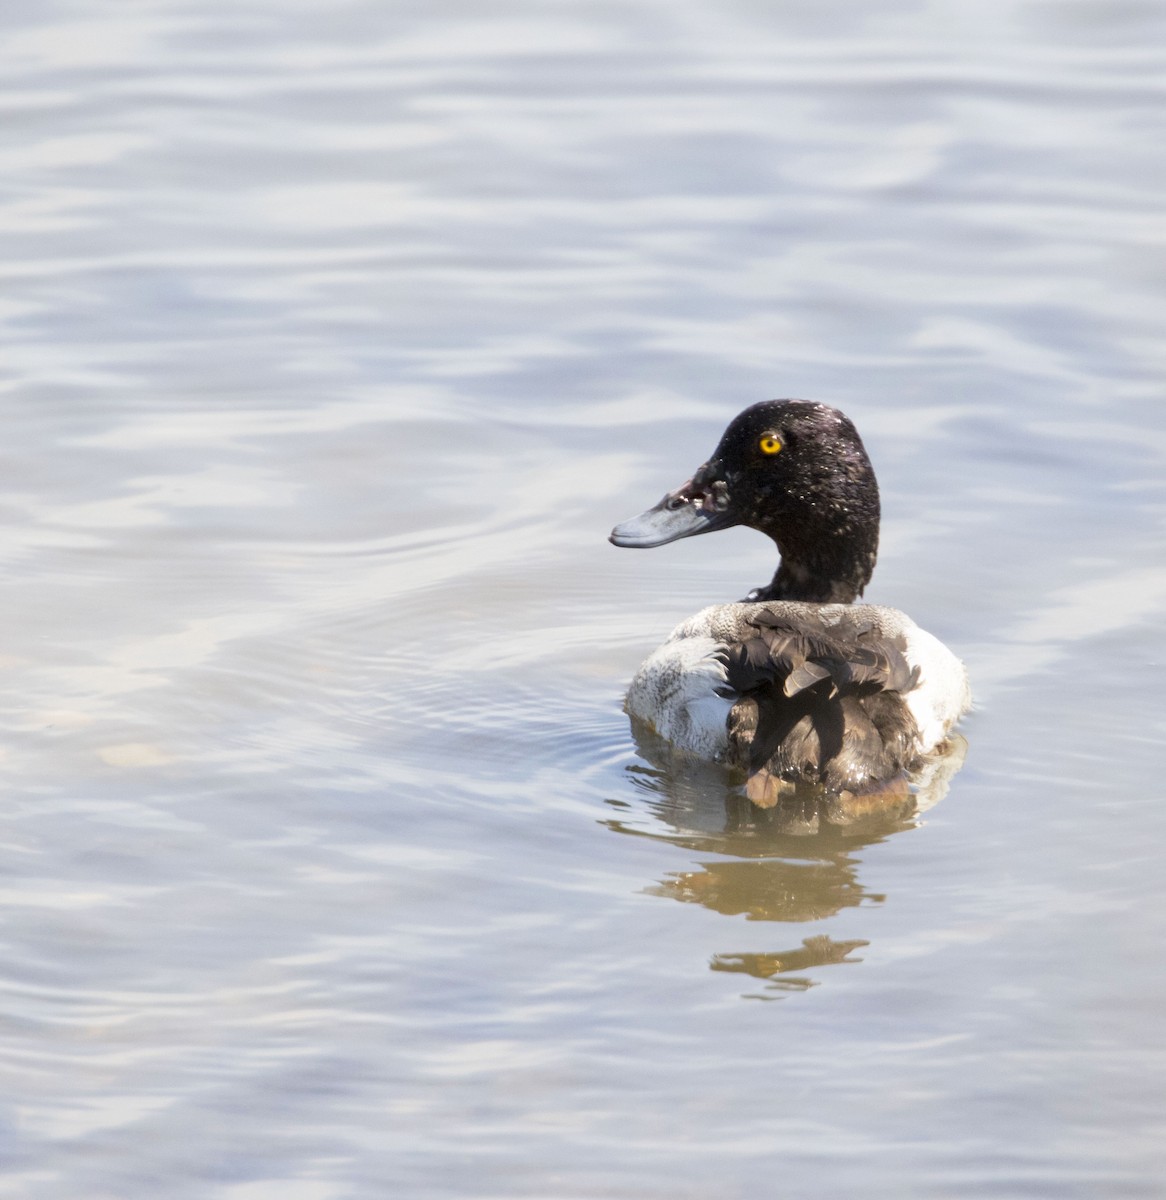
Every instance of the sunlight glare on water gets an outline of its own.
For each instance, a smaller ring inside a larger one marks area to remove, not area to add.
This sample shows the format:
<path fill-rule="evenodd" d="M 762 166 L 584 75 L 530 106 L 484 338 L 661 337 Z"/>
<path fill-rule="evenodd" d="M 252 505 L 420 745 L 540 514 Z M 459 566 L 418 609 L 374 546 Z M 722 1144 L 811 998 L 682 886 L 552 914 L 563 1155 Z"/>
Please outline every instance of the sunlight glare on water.
<path fill-rule="evenodd" d="M 1157 802 L 1166 567 L 1163 563 L 1163 12 L 1153 3 L 821 4 L 420 4 L 143 3 L 110 9 L 55 0 L 0 14 L 0 381 L 5 409 L 0 526 L 4 578 L 0 1030 L 0 1195 L 325 1200 L 371 1197 L 756 1196 L 778 1180 L 795 1196 L 1154 1196 L 1163 1171 L 1163 807 Z M 712 765 L 663 761 L 629 729 L 621 695 L 636 665 L 682 617 L 769 580 L 773 549 L 746 529 L 632 555 L 607 544 L 607 530 L 688 478 L 739 408 L 774 395 L 824 399 L 855 419 L 879 472 L 885 521 L 871 601 L 901 606 L 967 660 L 976 696 L 963 768 L 917 810 L 846 825 L 757 809 Z"/>

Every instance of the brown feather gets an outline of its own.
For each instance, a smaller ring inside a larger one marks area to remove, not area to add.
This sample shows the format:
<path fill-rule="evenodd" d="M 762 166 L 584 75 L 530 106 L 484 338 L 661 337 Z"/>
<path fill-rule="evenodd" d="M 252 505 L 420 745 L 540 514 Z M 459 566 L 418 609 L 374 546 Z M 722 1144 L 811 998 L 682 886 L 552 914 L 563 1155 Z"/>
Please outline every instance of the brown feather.
<path fill-rule="evenodd" d="M 762 804 L 775 802 L 781 780 L 818 781 L 831 791 L 856 790 L 900 773 L 913 760 L 918 729 L 903 697 L 919 683 L 919 670 L 907 663 L 905 641 L 854 623 L 810 631 L 770 610 L 761 610 L 751 622 L 758 634 L 730 648 L 726 657 L 727 683 L 743 697 L 734 707 L 729 721 L 730 759 L 745 769 L 750 777 L 749 795 Z"/>

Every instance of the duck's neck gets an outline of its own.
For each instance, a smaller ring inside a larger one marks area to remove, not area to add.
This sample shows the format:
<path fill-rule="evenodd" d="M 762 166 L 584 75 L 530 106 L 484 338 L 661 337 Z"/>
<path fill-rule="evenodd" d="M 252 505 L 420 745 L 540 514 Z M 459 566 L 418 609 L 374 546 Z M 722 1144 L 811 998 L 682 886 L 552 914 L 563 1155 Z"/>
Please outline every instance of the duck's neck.
<path fill-rule="evenodd" d="M 861 595 L 872 574 L 877 555 L 877 531 L 872 542 L 869 538 L 844 546 L 827 541 L 816 546 L 794 547 L 778 544 L 781 562 L 770 584 L 751 593 L 747 599 L 759 601 L 782 600 L 823 603 L 851 603 Z"/>

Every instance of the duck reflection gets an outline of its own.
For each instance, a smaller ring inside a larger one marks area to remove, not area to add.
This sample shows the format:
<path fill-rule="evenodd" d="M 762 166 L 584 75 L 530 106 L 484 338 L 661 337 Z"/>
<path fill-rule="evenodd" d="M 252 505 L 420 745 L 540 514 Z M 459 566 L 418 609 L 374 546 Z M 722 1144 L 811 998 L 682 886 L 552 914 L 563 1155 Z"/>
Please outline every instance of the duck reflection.
<path fill-rule="evenodd" d="M 758 807 L 743 793 L 739 782 L 721 766 L 679 754 L 645 728 L 632 725 L 642 762 L 627 766 L 628 779 L 643 796 L 653 822 L 647 827 L 633 815 L 608 819 L 607 826 L 620 833 L 666 841 L 711 857 L 666 875 L 645 891 L 754 921 L 798 923 L 821 920 L 866 903 L 882 903 L 886 896 L 868 889 L 860 882 L 858 851 L 916 825 L 919 814 L 939 802 L 965 759 L 967 743 L 957 735 L 905 787 L 864 798 L 829 797 L 814 789 L 793 790 L 768 807 Z M 765 981 L 770 992 L 805 990 L 817 982 L 802 973 L 826 965 L 862 961 L 847 956 L 867 942 L 816 936 L 789 950 L 759 953 L 730 952 L 713 955 L 711 970 L 747 974 Z M 608 802 L 632 815 L 643 810 L 621 801 Z"/>
<path fill-rule="evenodd" d="M 803 991 L 815 985 L 814 980 L 795 974 L 811 968 L 829 964 L 862 962 L 846 957 L 854 950 L 870 944 L 864 940 L 836 941 L 826 935 L 804 939 L 801 947 L 787 951 L 762 953 L 716 954 L 710 962 L 710 968 L 715 971 L 742 973 L 768 981 L 768 990 L 780 992 Z"/>

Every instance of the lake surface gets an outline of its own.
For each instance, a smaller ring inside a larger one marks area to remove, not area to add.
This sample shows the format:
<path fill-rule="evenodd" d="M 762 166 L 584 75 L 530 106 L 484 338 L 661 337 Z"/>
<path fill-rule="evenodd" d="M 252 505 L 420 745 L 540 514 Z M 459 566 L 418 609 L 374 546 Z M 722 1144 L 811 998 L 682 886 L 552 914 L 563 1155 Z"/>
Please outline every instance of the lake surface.
<path fill-rule="evenodd" d="M 1161 791 L 1165 625 L 1166 14 L 1154 3 L 654 3 L 137 3 L 113 7 L 49 0 L 0 15 L 0 306 L 3 784 L 0 818 L 0 1197 L 285 1200 L 399 1197 L 1158 1197 L 1166 1161 L 1166 808 Z M 769 579 L 773 547 L 744 529 L 636 555 L 608 546 L 607 531 L 686 478 L 740 407 L 773 396 L 810 396 L 842 407 L 860 428 L 883 484 L 884 542 L 869 600 L 901 606 L 966 658 L 976 694 L 965 766 L 933 809 L 874 829 L 788 831 L 733 794 L 717 772 L 662 767 L 638 751 L 620 701 L 635 665 L 681 618 Z"/>

